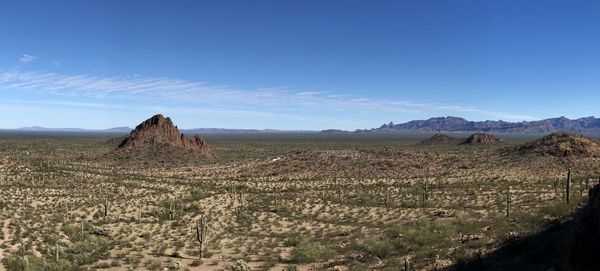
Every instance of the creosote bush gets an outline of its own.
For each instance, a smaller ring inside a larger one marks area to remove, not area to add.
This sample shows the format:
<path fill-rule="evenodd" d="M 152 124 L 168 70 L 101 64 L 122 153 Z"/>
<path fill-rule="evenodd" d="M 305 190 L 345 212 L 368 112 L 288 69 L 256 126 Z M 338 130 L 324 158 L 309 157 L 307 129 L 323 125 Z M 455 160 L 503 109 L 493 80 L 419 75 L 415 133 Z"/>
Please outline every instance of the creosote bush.
<path fill-rule="evenodd" d="M 304 242 L 299 244 L 293 249 L 292 256 L 292 261 L 295 263 L 310 263 L 314 262 L 323 261 L 330 259 L 335 255 L 335 251 L 331 247 L 314 242 Z"/>

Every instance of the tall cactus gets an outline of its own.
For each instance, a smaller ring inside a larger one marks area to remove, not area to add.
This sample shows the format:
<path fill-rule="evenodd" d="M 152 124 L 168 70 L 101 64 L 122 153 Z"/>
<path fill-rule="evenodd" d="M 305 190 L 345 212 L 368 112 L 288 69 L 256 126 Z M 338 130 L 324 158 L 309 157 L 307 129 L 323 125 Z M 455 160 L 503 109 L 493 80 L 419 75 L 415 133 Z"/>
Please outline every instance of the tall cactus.
<path fill-rule="evenodd" d="M 196 237 L 199 244 L 199 248 L 198 259 L 201 259 L 202 257 L 203 245 L 207 242 L 208 230 L 208 226 L 204 223 L 204 219 L 202 217 L 200 222 L 199 224 L 197 220 L 196 223 Z"/>
<path fill-rule="evenodd" d="M 585 190 L 588 191 L 589 191 L 589 183 L 590 179 L 588 178 L 586 178 L 585 185 Z"/>
<path fill-rule="evenodd" d="M 105 218 L 108 214 L 109 204 L 108 206 L 108 201 L 109 200 L 105 199 L 104 208 L 104 216 Z"/>
<path fill-rule="evenodd" d="M 59 260 L 59 246 L 58 241 L 55 246 L 55 259 L 57 263 Z"/>
<path fill-rule="evenodd" d="M 83 221 L 84 220 L 80 221 L 80 233 L 82 240 L 84 237 L 84 225 Z"/>
<path fill-rule="evenodd" d="M 506 214 L 507 220 L 510 220 L 510 212 L 512 200 L 511 197 L 511 193 L 510 191 L 511 187 L 509 186 L 507 186 L 506 199 Z"/>
<path fill-rule="evenodd" d="M 69 207 L 67 202 L 65 200 L 63 203 L 65 214 L 65 220 L 67 220 L 68 222 L 69 218 Z"/>
<path fill-rule="evenodd" d="M 566 191 L 565 200 L 567 204 L 570 203 L 571 184 L 571 169 L 568 169 L 567 177 L 566 182 L 566 188 L 565 193 Z"/>
<path fill-rule="evenodd" d="M 173 200 L 170 200 L 169 205 L 168 214 L 169 216 L 169 220 L 173 220 L 174 216 L 173 205 Z"/>
<path fill-rule="evenodd" d="M 427 201 L 429 197 L 429 192 L 428 183 L 426 182 L 425 181 L 422 193 L 422 206 L 425 207 L 427 206 Z"/>
<path fill-rule="evenodd" d="M 389 202 L 388 195 L 388 189 L 386 188 L 384 188 L 384 204 L 385 208 L 388 208 L 389 207 L 389 203 L 388 200 Z"/>
<path fill-rule="evenodd" d="M 243 210 L 244 208 L 245 202 L 245 198 L 246 198 L 244 190 L 241 190 L 239 194 L 240 205 L 240 209 Z"/>

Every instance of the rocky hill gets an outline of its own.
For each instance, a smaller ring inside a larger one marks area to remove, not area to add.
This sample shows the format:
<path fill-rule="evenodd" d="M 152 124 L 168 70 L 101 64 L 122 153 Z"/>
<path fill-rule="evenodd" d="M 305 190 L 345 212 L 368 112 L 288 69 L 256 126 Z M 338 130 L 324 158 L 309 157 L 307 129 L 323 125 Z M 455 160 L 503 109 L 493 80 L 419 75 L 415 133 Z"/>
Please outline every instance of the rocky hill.
<path fill-rule="evenodd" d="M 400 124 L 395 124 L 391 122 L 380 127 L 368 130 L 356 130 L 359 132 L 388 132 L 399 131 L 450 132 L 483 132 L 506 133 L 549 133 L 561 131 L 580 133 L 600 133 L 600 118 L 589 117 L 576 119 L 572 120 L 565 117 L 553 118 L 536 121 L 513 122 L 499 121 L 469 121 L 463 118 L 448 116 L 450 117 L 441 117 L 431 118 L 427 120 L 416 120 Z"/>
<path fill-rule="evenodd" d="M 146 120 L 140 124 L 127 136 L 122 139 L 113 152 L 116 153 L 128 153 L 143 152 L 149 155 L 158 156 L 162 158 L 169 158 L 167 156 L 178 156 L 178 154 L 197 154 L 209 157 L 214 154 L 210 146 L 198 134 L 190 138 L 187 137 L 179 131 L 178 127 L 174 125 L 170 118 L 158 114 Z"/>
<path fill-rule="evenodd" d="M 553 133 L 542 138 L 531 142 L 524 145 L 519 148 L 520 152 L 525 154 L 532 153 L 555 156 L 558 157 L 581 157 L 600 156 L 600 142 L 589 137 L 567 133 Z"/>
<path fill-rule="evenodd" d="M 482 133 L 475 133 L 470 136 L 464 141 L 460 144 L 493 144 L 502 143 L 503 141 L 494 135 L 490 134 Z"/>
<path fill-rule="evenodd" d="M 431 137 L 420 142 L 419 145 L 454 145 L 458 144 L 462 140 L 443 134 L 437 133 Z"/>

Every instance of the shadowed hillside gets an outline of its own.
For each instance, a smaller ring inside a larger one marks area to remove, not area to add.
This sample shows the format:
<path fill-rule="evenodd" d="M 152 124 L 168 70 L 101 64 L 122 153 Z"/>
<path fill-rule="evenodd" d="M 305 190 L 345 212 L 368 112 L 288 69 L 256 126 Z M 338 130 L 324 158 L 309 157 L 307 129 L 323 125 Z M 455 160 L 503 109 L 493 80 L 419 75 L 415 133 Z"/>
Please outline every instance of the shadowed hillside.
<path fill-rule="evenodd" d="M 598 270 L 597 256 L 600 249 L 600 183 L 589 191 L 588 203 L 574 214 L 572 219 L 551 225 L 542 231 L 516 240 L 510 240 L 499 249 L 483 257 L 464 263 L 460 263 L 447 269 L 450 270 L 559 270 L 571 271 L 580 270 Z"/>

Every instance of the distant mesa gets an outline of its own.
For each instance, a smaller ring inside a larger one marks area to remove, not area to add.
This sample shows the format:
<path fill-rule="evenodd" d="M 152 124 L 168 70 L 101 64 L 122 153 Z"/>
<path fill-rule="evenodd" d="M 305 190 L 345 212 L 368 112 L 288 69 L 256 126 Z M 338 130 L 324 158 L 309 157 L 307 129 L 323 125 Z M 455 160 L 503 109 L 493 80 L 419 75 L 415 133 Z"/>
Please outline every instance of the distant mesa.
<path fill-rule="evenodd" d="M 600 142 L 589 137 L 570 133 L 561 132 L 557 133 L 553 133 L 531 142 L 524 145 L 519 148 L 519 151 L 524 154 L 533 153 L 561 157 L 581 157 L 600 156 Z"/>
<path fill-rule="evenodd" d="M 102 133 L 129 133 L 132 129 L 128 127 L 117 127 L 106 129 L 94 129 L 72 128 L 49 128 L 37 126 L 31 126 L 29 127 L 24 127 L 16 129 L 16 131 L 33 132 L 75 132 L 79 133 L 79 132 Z"/>
<path fill-rule="evenodd" d="M 460 143 L 460 139 L 449 136 L 444 134 L 438 133 L 437 133 L 431 137 L 420 142 L 419 145 L 456 145 L 456 144 Z"/>
<path fill-rule="evenodd" d="M 115 151 L 131 151 L 140 150 L 144 151 L 159 150 L 162 152 L 167 151 L 172 154 L 178 152 L 188 152 L 200 154 L 210 157 L 214 155 L 211 148 L 199 135 L 195 135 L 191 138 L 185 137 L 167 116 L 166 119 L 163 115 L 158 114 L 141 123 L 127 136 L 120 141 Z"/>
<path fill-rule="evenodd" d="M 325 134 L 347 134 L 351 133 L 351 132 L 343 130 L 337 129 L 328 129 L 320 131 L 320 133 Z"/>
<path fill-rule="evenodd" d="M 473 145 L 482 144 L 494 144 L 501 143 L 504 141 L 494 135 L 485 133 L 475 133 L 470 136 L 464 141 L 460 144 L 469 144 Z"/>

